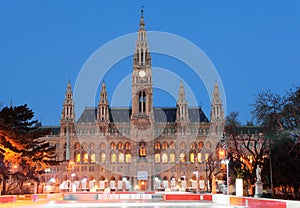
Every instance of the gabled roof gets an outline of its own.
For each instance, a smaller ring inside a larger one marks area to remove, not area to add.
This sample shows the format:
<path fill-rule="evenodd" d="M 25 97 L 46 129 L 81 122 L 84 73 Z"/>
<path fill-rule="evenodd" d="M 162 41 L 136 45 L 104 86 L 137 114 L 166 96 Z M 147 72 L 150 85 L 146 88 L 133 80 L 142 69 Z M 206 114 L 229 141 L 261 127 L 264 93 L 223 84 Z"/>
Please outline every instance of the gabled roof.
<path fill-rule="evenodd" d="M 163 107 L 161 108 L 154 108 L 154 116 L 155 122 L 169 122 L 171 123 L 176 121 L 176 108 L 170 107 Z M 109 108 L 109 114 L 110 122 L 130 122 L 130 120 L 132 109 L 130 108 Z M 189 118 L 190 122 L 207 122 L 209 121 L 205 114 L 203 113 L 202 109 L 198 107 L 193 107 L 195 108 L 190 108 L 188 109 L 189 113 Z M 85 108 L 85 109 L 79 118 L 77 122 L 95 122 L 96 118 L 97 108 Z"/>

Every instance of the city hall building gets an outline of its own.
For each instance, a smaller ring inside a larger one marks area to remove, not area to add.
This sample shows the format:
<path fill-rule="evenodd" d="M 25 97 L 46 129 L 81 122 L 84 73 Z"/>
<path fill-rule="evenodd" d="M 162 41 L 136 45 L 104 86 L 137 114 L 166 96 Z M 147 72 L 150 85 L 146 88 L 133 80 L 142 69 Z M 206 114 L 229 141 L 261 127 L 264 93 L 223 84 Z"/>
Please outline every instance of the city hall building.
<path fill-rule="evenodd" d="M 133 58 L 132 75 L 132 106 L 127 108 L 112 108 L 109 103 L 106 83 L 102 80 L 98 105 L 91 108 L 85 108 L 76 121 L 71 83 L 68 83 L 61 115 L 60 126 L 53 129 L 53 134 L 49 135 L 46 139 L 57 146 L 57 159 L 62 161 L 61 165 L 52 168 L 48 172 L 48 177 L 52 176 L 60 183 L 65 180 L 79 181 L 79 189 L 96 187 L 101 190 L 107 188 L 119 190 L 140 190 L 173 189 L 193 187 L 198 184 L 198 190 L 204 187 L 198 181 L 206 181 L 207 175 L 206 161 L 210 155 L 214 154 L 216 145 L 222 133 L 225 119 L 217 81 L 215 82 L 211 105 L 210 120 L 204 113 L 200 107 L 190 107 L 186 99 L 183 82 L 173 87 L 178 89 L 178 96 L 173 108 L 158 108 L 152 105 L 155 98 L 153 92 L 151 58 L 145 27 L 144 19 L 142 10 Z"/>

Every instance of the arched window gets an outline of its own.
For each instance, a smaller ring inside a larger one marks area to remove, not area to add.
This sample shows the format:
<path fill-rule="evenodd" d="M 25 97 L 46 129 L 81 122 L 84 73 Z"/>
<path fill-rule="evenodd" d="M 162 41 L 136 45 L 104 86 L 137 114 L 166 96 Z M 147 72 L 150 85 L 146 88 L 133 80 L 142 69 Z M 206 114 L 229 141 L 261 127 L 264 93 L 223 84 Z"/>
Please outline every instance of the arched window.
<path fill-rule="evenodd" d="M 167 153 L 163 153 L 162 156 L 162 163 L 168 163 L 168 157 Z"/>
<path fill-rule="evenodd" d="M 119 163 L 124 163 L 124 153 L 120 152 L 119 155 Z"/>
<path fill-rule="evenodd" d="M 154 149 L 156 150 L 160 150 L 161 146 L 160 142 L 155 142 Z"/>
<path fill-rule="evenodd" d="M 190 163 L 195 163 L 195 154 L 196 153 L 192 152 L 190 154 Z"/>
<path fill-rule="evenodd" d="M 203 148 L 203 142 L 199 142 L 198 144 L 198 148 L 201 149 Z"/>
<path fill-rule="evenodd" d="M 74 149 L 80 150 L 81 148 L 80 142 L 79 144 L 77 141 L 74 145 Z"/>
<path fill-rule="evenodd" d="M 144 113 L 146 109 L 146 95 L 145 91 L 140 91 L 139 94 L 139 111 L 140 113 Z"/>
<path fill-rule="evenodd" d="M 130 144 L 131 143 L 127 142 L 125 144 L 125 149 L 128 150 L 131 148 Z"/>
<path fill-rule="evenodd" d="M 139 151 L 139 156 L 142 157 L 146 157 L 146 146 L 145 142 L 141 142 L 140 144 Z"/>
<path fill-rule="evenodd" d="M 162 145 L 162 149 L 165 150 L 168 148 L 168 143 L 166 142 L 165 141 Z"/>
<path fill-rule="evenodd" d="M 194 141 L 193 143 L 191 143 L 190 147 L 191 149 L 195 149 L 197 145 L 196 144 Z"/>
<path fill-rule="evenodd" d="M 83 161 L 84 163 L 88 163 L 89 159 L 88 153 L 84 151 L 83 151 L 82 155 L 83 157 Z"/>
<path fill-rule="evenodd" d="M 160 163 L 160 153 L 156 153 L 155 156 L 155 163 Z"/>
<path fill-rule="evenodd" d="M 112 152 L 111 155 L 111 163 L 116 163 L 116 153 Z"/>
<path fill-rule="evenodd" d="M 75 161 L 76 163 L 80 163 L 81 161 L 81 156 L 80 152 L 76 151 L 75 151 L 74 155 Z"/>
<path fill-rule="evenodd" d="M 173 152 L 171 153 L 170 154 L 170 161 L 171 163 L 175 163 L 175 153 Z"/>
<path fill-rule="evenodd" d="M 175 149 L 175 145 L 174 142 L 171 142 L 169 148 L 171 149 Z"/>
<path fill-rule="evenodd" d="M 94 152 L 91 152 L 90 155 L 90 162 L 92 163 L 96 163 L 96 156 Z"/>
<path fill-rule="evenodd" d="M 208 153 L 205 153 L 205 161 L 208 161 L 209 155 Z"/>
<path fill-rule="evenodd" d="M 106 154 L 104 152 L 100 152 L 100 162 L 104 163 L 105 161 L 106 163 Z"/>
<path fill-rule="evenodd" d="M 116 149 L 116 145 L 113 141 L 110 145 L 111 149 L 115 150 Z"/>
<path fill-rule="evenodd" d="M 120 150 L 124 149 L 124 147 L 122 143 L 120 141 L 117 146 L 117 149 Z"/>
<path fill-rule="evenodd" d="M 198 160 L 197 158 L 198 162 L 202 163 L 200 162 L 203 162 L 202 155 L 202 154 L 200 151 L 197 155 Z"/>
<path fill-rule="evenodd" d="M 131 163 L 131 155 L 128 151 L 128 153 L 126 153 L 126 163 Z"/>
<path fill-rule="evenodd" d="M 180 155 L 180 162 L 186 162 L 186 158 L 184 153 L 182 152 Z"/>

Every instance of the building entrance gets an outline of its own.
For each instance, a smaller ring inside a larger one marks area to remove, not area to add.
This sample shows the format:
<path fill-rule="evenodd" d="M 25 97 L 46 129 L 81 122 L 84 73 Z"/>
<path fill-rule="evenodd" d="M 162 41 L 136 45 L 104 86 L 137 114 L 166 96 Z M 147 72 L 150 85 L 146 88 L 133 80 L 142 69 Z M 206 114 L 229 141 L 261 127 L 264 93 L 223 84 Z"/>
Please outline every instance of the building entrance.
<path fill-rule="evenodd" d="M 139 180 L 138 182 L 140 192 L 141 191 L 146 191 L 147 184 L 147 180 Z"/>

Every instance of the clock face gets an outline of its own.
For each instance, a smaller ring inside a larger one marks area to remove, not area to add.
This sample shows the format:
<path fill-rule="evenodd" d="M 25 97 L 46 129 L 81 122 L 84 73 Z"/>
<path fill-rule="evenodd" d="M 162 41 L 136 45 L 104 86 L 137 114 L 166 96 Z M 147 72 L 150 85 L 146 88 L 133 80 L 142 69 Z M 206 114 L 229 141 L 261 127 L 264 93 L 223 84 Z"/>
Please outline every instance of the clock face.
<path fill-rule="evenodd" d="M 141 77 L 145 77 L 146 74 L 144 70 L 140 70 L 142 71 L 139 71 L 139 76 Z"/>

